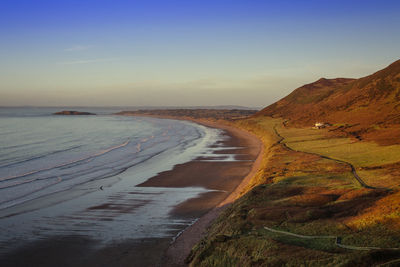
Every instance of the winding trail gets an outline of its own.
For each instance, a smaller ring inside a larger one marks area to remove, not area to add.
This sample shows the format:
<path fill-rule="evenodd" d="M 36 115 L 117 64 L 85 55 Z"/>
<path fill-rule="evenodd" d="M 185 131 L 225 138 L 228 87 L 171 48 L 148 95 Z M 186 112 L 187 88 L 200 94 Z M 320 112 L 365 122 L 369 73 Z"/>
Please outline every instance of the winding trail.
<path fill-rule="evenodd" d="M 318 236 L 313 236 L 297 234 L 285 231 L 279 230 L 264 226 L 264 229 L 269 231 L 272 232 L 285 235 L 293 236 L 298 238 L 307 239 L 335 239 L 335 245 L 341 248 L 353 250 L 358 250 L 362 251 L 371 250 L 400 250 L 400 248 L 391 248 L 371 247 L 361 247 L 357 246 L 345 245 L 341 243 L 342 238 L 338 236 L 333 236 L 329 235 L 323 236 L 324 235 Z"/>
<path fill-rule="evenodd" d="M 283 143 L 283 142 L 285 138 L 281 135 L 279 133 L 276 128 L 276 124 L 273 128 L 275 133 L 280 139 L 276 144 L 280 144 L 290 151 L 304 153 L 317 156 L 326 159 L 334 161 L 340 163 L 344 164 L 351 168 L 352 173 L 354 177 L 362 187 L 369 189 L 388 189 L 386 188 L 379 188 L 368 185 L 358 174 L 356 171 L 355 167 L 349 162 L 333 158 L 319 154 L 311 152 L 302 151 L 293 149 L 289 147 L 286 143 Z M 285 122 L 283 124 L 285 127 Z"/>
<path fill-rule="evenodd" d="M 292 236 L 297 238 L 306 239 L 335 239 L 335 246 L 345 249 L 362 251 L 377 250 L 400 250 L 400 248 L 393 248 L 371 247 L 364 247 L 348 245 L 342 244 L 342 237 L 338 236 L 328 235 L 323 235 L 315 236 L 303 235 L 289 232 L 275 229 L 265 226 L 264 225 L 264 229 L 272 232 L 284 235 Z M 287 144 L 283 142 L 286 139 L 276 130 L 277 124 L 273 127 L 275 134 L 279 137 L 279 141 L 275 144 L 281 145 L 287 149 L 294 152 L 307 153 L 305 154 L 315 155 L 322 158 L 330 160 L 347 165 L 351 168 L 352 173 L 354 177 L 362 187 L 370 189 L 384 189 L 391 190 L 387 188 L 377 188 L 369 185 L 365 183 L 363 179 L 358 175 L 354 166 L 349 162 L 337 159 L 311 152 L 300 151 L 290 148 Z M 396 259 L 389 262 L 379 265 L 382 266 L 386 266 L 393 263 L 399 263 L 400 259 Z M 283 122 L 284 127 L 286 122 Z"/>

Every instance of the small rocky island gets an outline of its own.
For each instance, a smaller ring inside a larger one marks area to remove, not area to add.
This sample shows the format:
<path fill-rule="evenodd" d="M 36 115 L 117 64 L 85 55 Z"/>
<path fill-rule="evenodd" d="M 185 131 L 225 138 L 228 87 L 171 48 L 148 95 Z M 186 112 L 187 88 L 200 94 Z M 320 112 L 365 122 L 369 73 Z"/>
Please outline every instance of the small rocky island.
<path fill-rule="evenodd" d="M 96 115 L 95 113 L 85 112 L 76 111 L 64 110 L 66 111 L 62 111 L 54 113 L 52 114 L 54 115 Z"/>

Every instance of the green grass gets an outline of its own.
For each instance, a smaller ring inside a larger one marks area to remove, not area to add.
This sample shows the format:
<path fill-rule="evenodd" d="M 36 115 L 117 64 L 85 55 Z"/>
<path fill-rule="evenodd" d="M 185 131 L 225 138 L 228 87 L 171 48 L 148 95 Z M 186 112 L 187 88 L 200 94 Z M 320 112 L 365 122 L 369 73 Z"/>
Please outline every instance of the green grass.
<path fill-rule="evenodd" d="M 269 238 L 282 243 L 291 245 L 298 246 L 315 250 L 333 252 L 335 252 L 339 250 L 336 245 L 335 243 L 335 239 L 331 238 L 323 238 L 307 239 L 276 233 L 263 229 L 261 230 L 265 238 Z"/>
<path fill-rule="evenodd" d="M 289 184 L 307 186 L 324 186 L 332 188 L 359 188 L 359 183 L 353 180 L 353 175 L 350 173 L 343 173 L 345 174 L 337 175 L 328 174 L 326 175 L 323 174 L 319 175 L 302 175 L 286 177 L 281 177 L 273 181 L 281 184 Z M 350 183 L 348 181 L 354 181 L 354 182 Z"/>
<path fill-rule="evenodd" d="M 284 143 L 290 148 L 296 151 L 301 151 L 329 157 L 333 159 L 347 162 L 353 165 L 356 169 L 359 176 L 369 185 L 378 187 L 395 188 L 399 186 L 399 182 L 394 176 L 383 169 L 370 170 L 361 169 L 365 167 L 373 167 L 396 163 L 400 161 L 400 145 L 381 146 L 374 142 L 358 141 L 344 137 L 333 137 L 329 136 L 328 129 L 317 130 L 309 128 L 285 128 L 281 124 L 277 126 L 278 133 L 284 138 Z M 358 183 L 353 179 L 354 186 Z M 351 174 L 349 178 L 351 179 Z"/>
<path fill-rule="evenodd" d="M 326 136 L 328 130 L 316 130 L 304 128 L 300 129 L 286 129 L 279 126 L 278 131 L 285 139 L 284 141 L 287 146 L 295 150 L 314 153 L 349 162 L 356 167 L 376 166 L 393 163 L 400 161 L 400 145 L 382 146 L 372 142 L 357 142 L 349 138 L 334 138 Z"/>
<path fill-rule="evenodd" d="M 267 159 L 262 165 L 247 193 L 239 199 L 219 216 L 208 230 L 207 237 L 193 249 L 191 266 L 369 266 L 390 261 L 400 257 L 400 253 L 388 253 L 384 251 L 357 251 L 338 248 L 334 243 L 335 239 L 304 239 L 264 230 L 264 226 L 303 235 L 332 235 L 342 237 L 343 245 L 397 247 L 400 241 L 399 233 L 383 220 L 360 227 L 348 224 L 348 218 L 359 217 L 380 199 L 369 190 L 360 188 L 347 165 L 315 156 L 288 150 L 276 144 L 280 138 L 274 134 L 274 127 L 283 136 L 287 145 L 296 150 L 319 154 L 349 162 L 357 167 L 372 166 L 400 161 L 400 146 L 390 146 L 382 147 L 373 143 L 357 142 L 348 138 L 329 138 L 327 130 L 282 128 L 282 119 L 258 118 L 239 122 L 241 126 L 251 131 L 262 138 L 265 146 Z M 357 170 L 361 176 L 371 180 L 381 177 L 380 170 Z M 390 212 L 390 219 L 398 220 L 400 214 L 393 208 Z M 368 216 L 360 219 L 371 221 Z"/>

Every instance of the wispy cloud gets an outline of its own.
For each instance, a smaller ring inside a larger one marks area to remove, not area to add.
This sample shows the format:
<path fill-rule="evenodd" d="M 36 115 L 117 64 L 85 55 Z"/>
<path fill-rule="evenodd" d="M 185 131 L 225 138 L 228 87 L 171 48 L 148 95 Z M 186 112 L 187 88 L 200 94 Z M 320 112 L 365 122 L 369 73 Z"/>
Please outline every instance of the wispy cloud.
<path fill-rule="evenodd" d="M 87 50 L 89 49 L 94 46 L 91 45 L 76 45 L 69 47 L 65 49 L 64 50 L 64 51 L 69 52 L 70 52 L 82 51 Z"/>
<path fill-rule="evenodd" d="M 117 58 L 99 58 L 97 59 L 90 59 L 76 60 L 72 61 L 60 62 L 57 64 L 64 65 L 70 65 L 83 64 L 96 63 L 105 62 L 109 62 L 114 61 L 119 59 Z"/>

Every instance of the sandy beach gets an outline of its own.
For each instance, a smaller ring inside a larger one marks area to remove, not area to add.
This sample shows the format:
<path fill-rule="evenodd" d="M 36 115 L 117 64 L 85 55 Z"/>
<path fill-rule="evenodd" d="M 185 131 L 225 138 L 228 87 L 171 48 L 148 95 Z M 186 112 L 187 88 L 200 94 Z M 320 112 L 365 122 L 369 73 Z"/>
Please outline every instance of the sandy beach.
<path fill-rule="evenodd" d="M 264 148 L 261 141 L 254 135 L 248 132 L 235 127 L 219 124 L 215 122 L 203 120 L 196 120 L 194 121 L 207 126 L 223 129 L 231 138 L 229 142 L 232 144 L 245 147 L 242 151 L 241 159 L 246 160 L 246 158 L 251 161 L 238 162 L 232 169 L 225 169 L 220 173 L 220 177 L 234 178 L 236 173 L 238 177 L 235 183 L 231 184 L 229 183 L 225 184 L 222 180 L 218 185 L 223 186 L 227 189 L 224 196 L 214 202 L 208 211 L 196 221 L 196 223 L 186 229 L 168 248 L 165 255 L 164 266 L 186 266 L 185 261 L 189 255 L 192 247 L 201 240 L 205 233 L 206 229 L 221 213 L 225 209 L 239 197 L 244 188 L 250 181 L 257 171 L 261 163 Z M 200 200 L 199 206 L 203 205 Z"/>
<path fill-rule="evenodd" d="M 187 163 L 177 165 L 171 170 L 160 173 L 137 186 L 142 187 L 168 187 L 172 188 L 193 187 L 202 187 L 212 191 L 201 194 L 195 198 L 189 199 L 175 206 L 169 214 L 173 218 L 190 220 L 198 219 L 193 225 L 186 229 L 182 228 L 177 239 L 171 244 L 172 238 L 153 238 L 131 239 L 110 244 L 105 247 L 100 247 L 96 240 L 86 238 L 79 235 L 73 236 L 55 236 L 29 243 L 5 255 L 0 255 L 1 266 L 127 266 L 183 266 L 185 258 L 189 253 L 192 246 L 200 240 L 206 227 L 228 204 L 232 202 L 253 173 L 256 167 L 262 147 L 260 141 L 249 133 L 233 127 L 217 125 L 213 122 L 201 121 L 195 121 L 206 126 L 222 129 L 226 138 L 218 146 L 228 148 L 215 151 L 215 154 L 235 154 L 236 161 L 213 161 L 213 157 L 205 158 L 199 158 Z M 131 207 L 117 212 L 130 212 L 136 207 Z M 102 206 L 98 209 L 112 209 L 114 206 Z"/>

